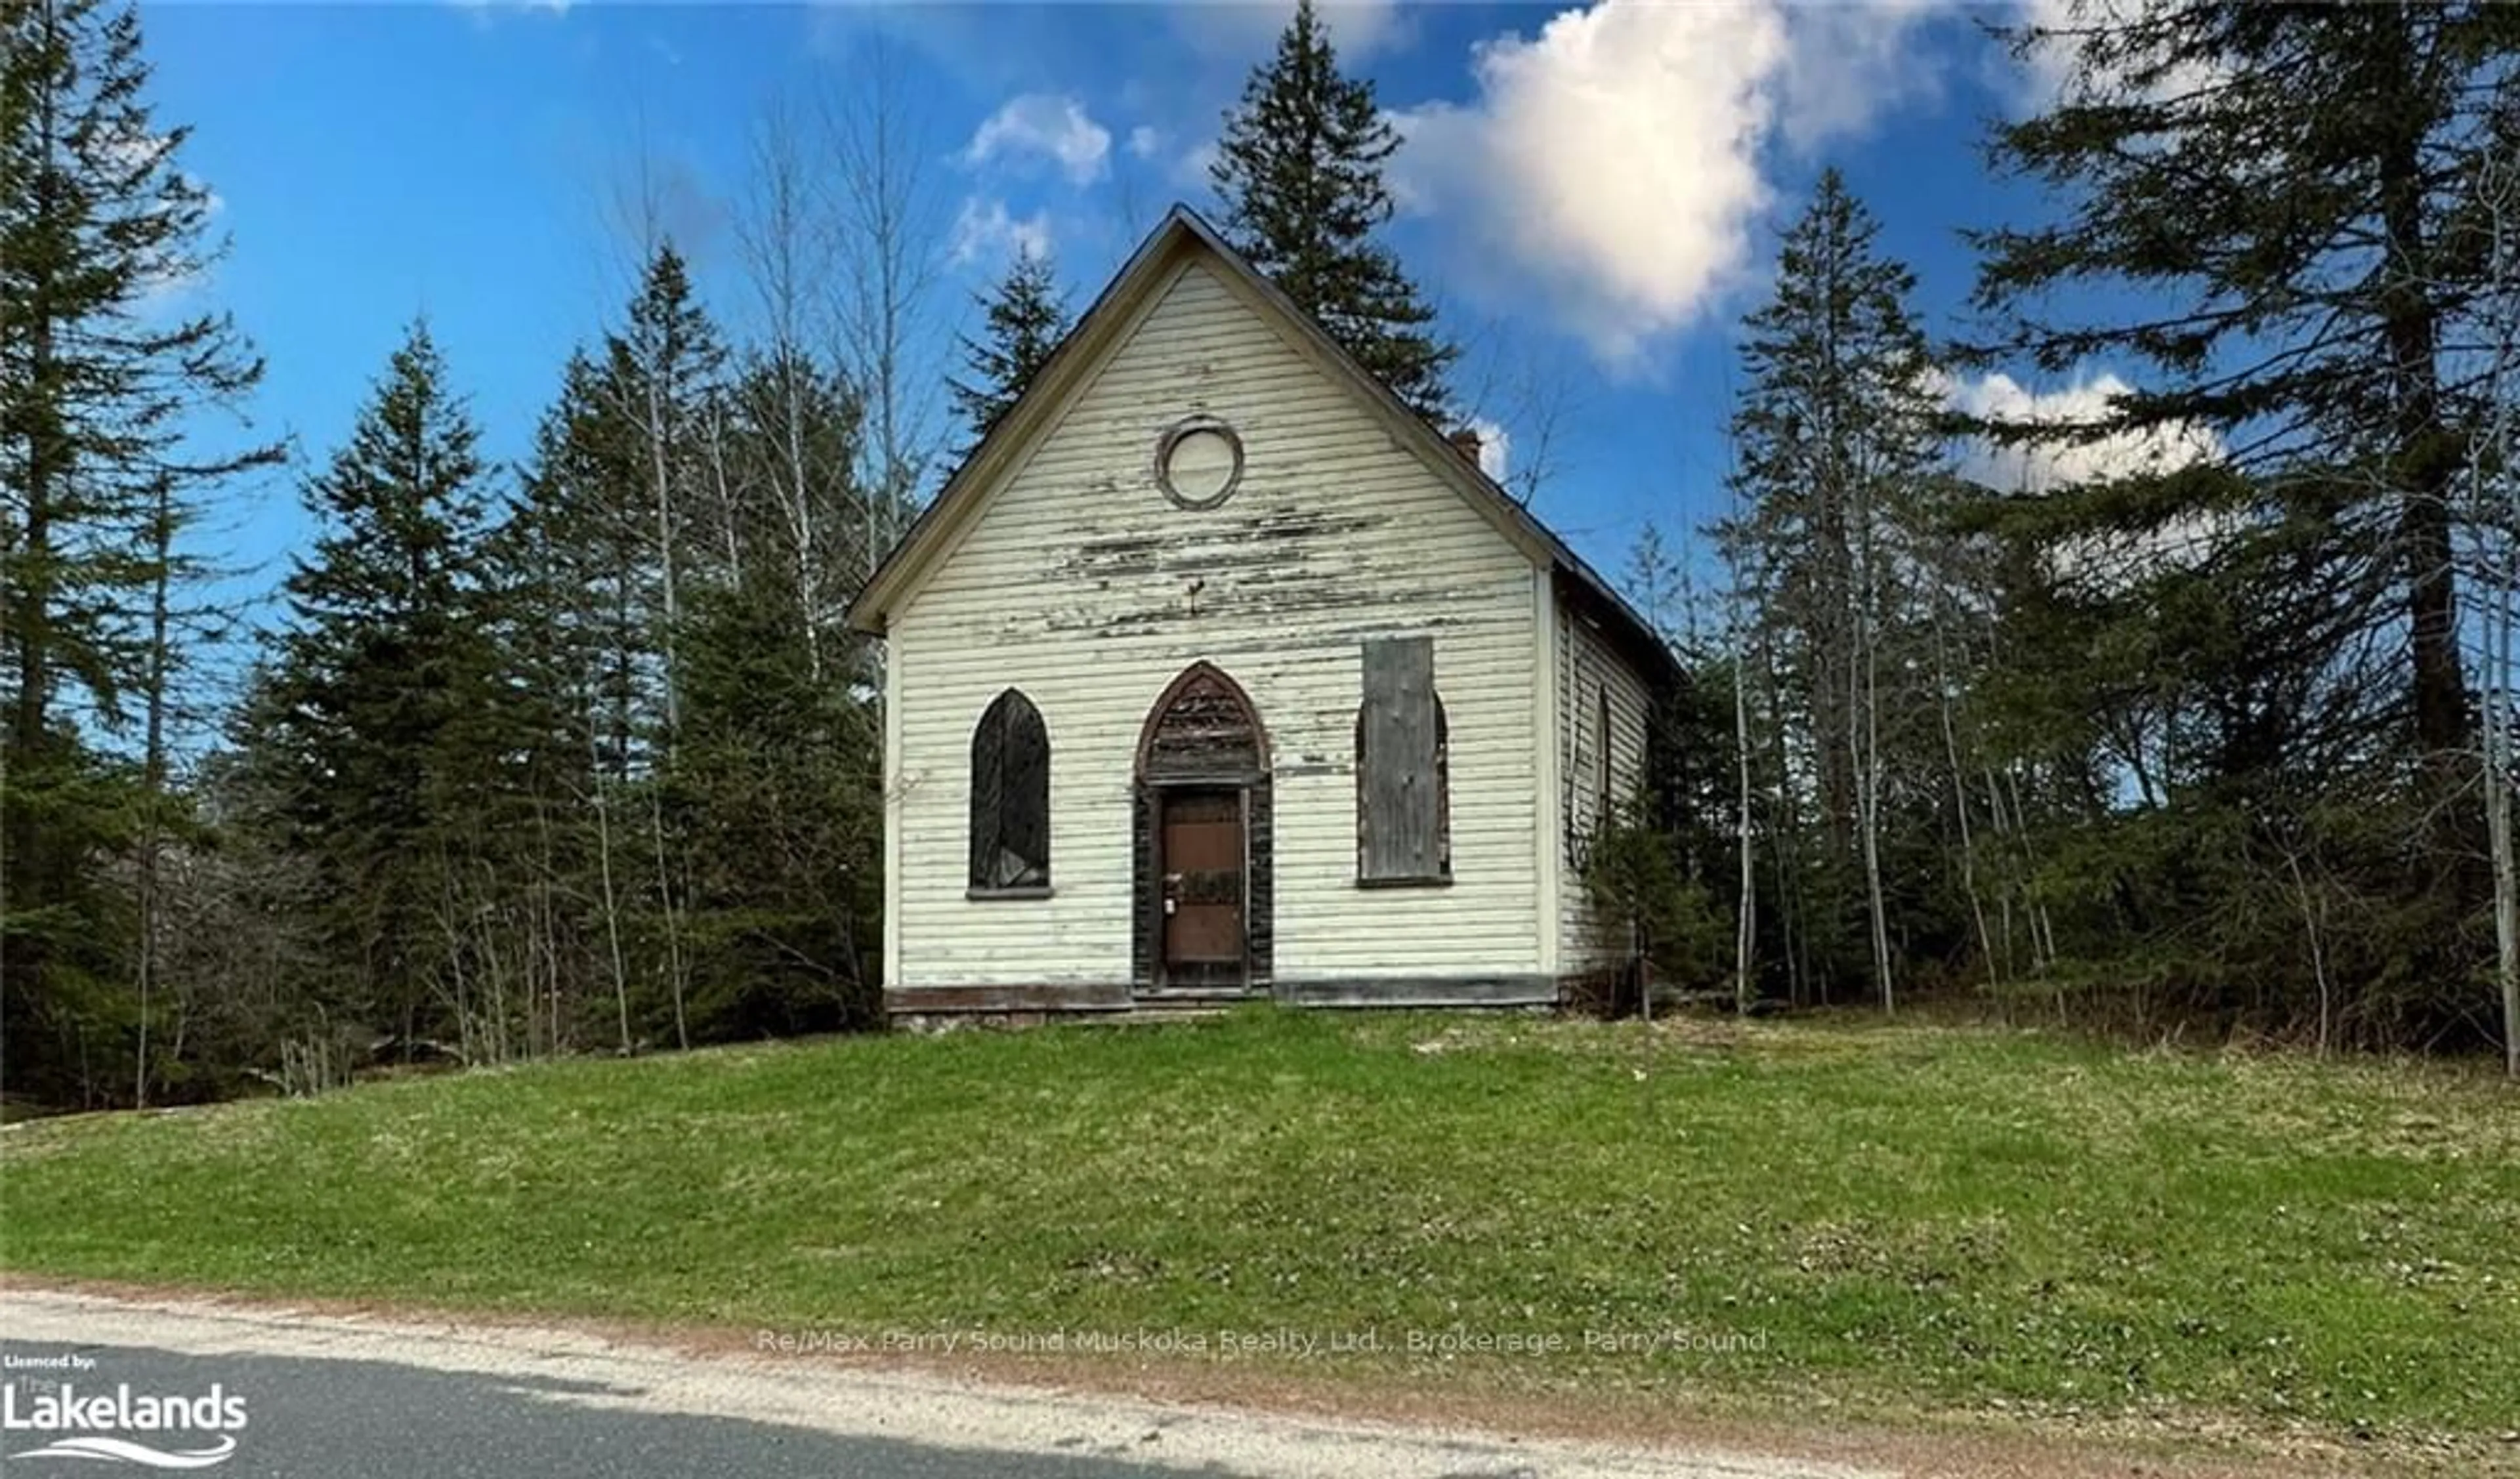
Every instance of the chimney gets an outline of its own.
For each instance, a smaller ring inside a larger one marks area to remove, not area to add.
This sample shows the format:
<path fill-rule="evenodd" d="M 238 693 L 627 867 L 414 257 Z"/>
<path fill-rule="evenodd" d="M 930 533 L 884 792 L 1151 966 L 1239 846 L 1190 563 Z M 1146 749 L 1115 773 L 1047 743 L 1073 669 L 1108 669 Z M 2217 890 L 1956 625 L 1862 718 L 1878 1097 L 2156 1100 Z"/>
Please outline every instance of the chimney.
<path fill-rule="evenodd" d="M 1447 439 L 1453 447 L 1474 465 L 1478 465 L 1481 449 L 1481 436 L 1473 426 L 1463 426 L 1450 432 Z"/>

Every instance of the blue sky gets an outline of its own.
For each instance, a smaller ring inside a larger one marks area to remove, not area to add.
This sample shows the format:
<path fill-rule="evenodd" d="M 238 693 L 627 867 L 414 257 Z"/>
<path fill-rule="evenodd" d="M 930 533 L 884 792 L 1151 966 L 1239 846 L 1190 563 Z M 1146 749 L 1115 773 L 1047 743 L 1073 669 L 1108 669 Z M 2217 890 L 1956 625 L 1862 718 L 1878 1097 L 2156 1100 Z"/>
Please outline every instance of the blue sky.
<path fill-rule="evenodd" d="M 878 39 L 911 100 L 943 255 L 936 334 L 959 329 L 1017 237 L 1046 240 L 1081 307 L 1173 199 L 1209 204 L 1199 160 L 1247 69 L 1270 46 L 1290 5 L 638 5 L 581 4 L 151 5 L 143 10 L 158 121 L 194 127 L 183 162 L 216 192 L 233 251 L 196 294 L 230 310 L 270 362 L 254 415 L 317 464 L 338 444 L 406 323 L 425 312 L 499 460 L 521 458 L 569 348 L 600 334 L 625 299 L 636 255 L 615 203 L 641 179 L 720 316 L 741 328 L 746 300 L 738 244 L 752 131 L 776 99 L 810 110 L 857 85 Z M 1958 230 L 2025 215 L 2040 202 L 1985 175 L 1984 122 L 2028 107 L 2038 90 L 1977 28 L 2019 12 L 1908 0 L 1508 6 L 1344 0 L 1329 12 L 1349 66 L 1370 73 L 1410 140 L 1393 168 L 1405 208 L 1389 238 L 1471 349 L 1456 386 L 1507 438 L 1508 475 L 1549 454 L 1534 507 L 1595 562 L 1615 574 L 1647 518 L 1684 531 L 1720 511 L 1724 421 L 1738 315 L 1759 299 L 1776 239 L 1823 163 L 1836 163 L 1884 222 L 1883 246 L 1915 268 L 1929 324 L 1953 332 L 1973 269 Z M 216 537 L 267 586 L 304 534 L 292 473 L 241 492 Z M 1974 381 L 1957 392 L 1979 404 L 2071 405 L 2119 367 L 2093 366 L 2063 385 Z"/>

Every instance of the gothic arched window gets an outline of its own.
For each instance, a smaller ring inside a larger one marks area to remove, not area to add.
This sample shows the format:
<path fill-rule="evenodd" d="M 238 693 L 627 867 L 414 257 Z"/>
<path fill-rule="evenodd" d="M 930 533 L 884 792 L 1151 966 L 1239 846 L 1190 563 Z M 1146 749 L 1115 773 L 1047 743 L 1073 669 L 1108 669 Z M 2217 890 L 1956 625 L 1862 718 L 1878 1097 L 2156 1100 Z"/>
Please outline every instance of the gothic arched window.
<path fill-rule="evenodd" d="M 1050 746 L 1044 722 L 1036 706 L 1017 690 L 1008 689 L 991 703 L 974 730 L 971 750 L 969 887 L 982 892 L 1046 888 L 1050 882 Z"/>

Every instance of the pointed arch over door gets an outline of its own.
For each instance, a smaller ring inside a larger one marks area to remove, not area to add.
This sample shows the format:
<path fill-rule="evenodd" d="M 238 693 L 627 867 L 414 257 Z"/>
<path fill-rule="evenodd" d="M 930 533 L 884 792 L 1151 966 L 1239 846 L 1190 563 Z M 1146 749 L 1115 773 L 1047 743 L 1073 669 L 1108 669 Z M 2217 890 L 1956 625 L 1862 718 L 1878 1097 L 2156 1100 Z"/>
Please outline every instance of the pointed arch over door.
<path fill-rule="evenodd" d="M 1242 687 L 1221 669 L 1203 660 L 1192 663 L 1172 681 L 1150 708 L 1144 723 L 1137 753 L 1137 771 L 1140 779 L 1192 780 L 1244 779 L 1266 774 L 1268 765 L 1266 738 L 1254 707 Z"/>
<path fill-rule="evenodd" d="M 1137 907 L 1133 957 L 1137 988 L 1149 993 L 1233 994 L 1266 988 L 1273 949 L 1273 790 L 1266 731 L 1248 695 L 1229 674 L 1202 660 L 1182 671 L 1156 697 L 1144 722 L 1136 756 L 1134 845 Z"/>

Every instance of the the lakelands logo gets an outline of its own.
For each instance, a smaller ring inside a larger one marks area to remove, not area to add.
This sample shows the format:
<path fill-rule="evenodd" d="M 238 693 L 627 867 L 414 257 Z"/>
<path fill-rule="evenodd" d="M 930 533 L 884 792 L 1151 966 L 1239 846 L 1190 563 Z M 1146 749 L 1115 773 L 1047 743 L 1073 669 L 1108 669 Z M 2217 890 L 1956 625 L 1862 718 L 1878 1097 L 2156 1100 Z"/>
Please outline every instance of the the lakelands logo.
<path fill-rule="evenodd" d="M 0 1385 L 0 1427 L 14 1445 L 24 1434 L 41 1434 L 47 1440 L 38 1447 L 10 1453 L 11 1459 L 74 1458 L 127 1462 L 162 1469 L 200 1469 L 222 1463 L 238 1450 L 237 1432 L 248 1425 L 246 1401 L 214 1382 L 203 1395 L 137 1392 L 126 1382 L 108 1390 L 82 1389 L 72 1382 L 24 1384 L 12 1380 Z"/>

